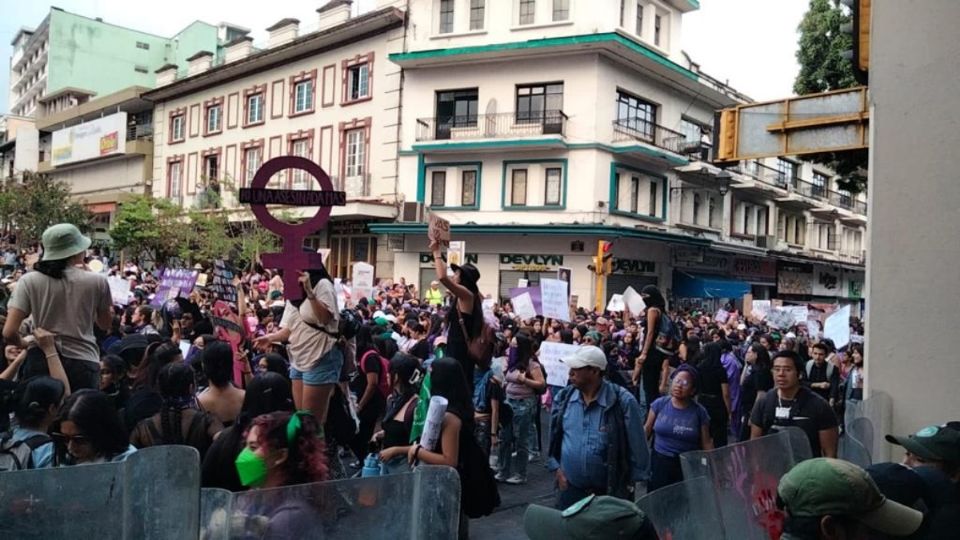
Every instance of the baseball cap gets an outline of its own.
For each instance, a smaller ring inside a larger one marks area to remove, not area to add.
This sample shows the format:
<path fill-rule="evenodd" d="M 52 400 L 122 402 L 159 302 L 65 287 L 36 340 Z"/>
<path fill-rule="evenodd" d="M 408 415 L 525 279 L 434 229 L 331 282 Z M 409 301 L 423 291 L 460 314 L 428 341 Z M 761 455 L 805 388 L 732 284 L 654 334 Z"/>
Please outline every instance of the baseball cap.
<path fill-rule="evenodd" d="M 595 343 L 600 343 L 603 339 L 601 334 L 599 332 L 595 331 L 590 331 L 586 333 L 585 337 L 588 338 L 592 339 Z"/>
<path fill-rule="evenodd" d="M 944 426 L 927 426 L 912 435 L 906 436 L 896 436 L 888 434 L 885 438 L 888 442 L 902 446 L 911 453 L 925 460 L 956 462 L 960 462 L 960 431 Z"/>
<path fill-rule="evenodd" d="M 538 505 L 529 505 L 524 515 L 524 530 L 531 540 L 571 540 L 603 538 L 641 539 L 646 515 L 632 502 L 609 496 L 590 495 L 562 511 Z"/>
<path fill-rule="evenodd" d="M 778 489 L 778 495 L 783 502 L 789 515 L 799 517 L 817 517 L 827 515 L 848 516 L 879 532 L 896 536 L 906 536 L 915 532 L 922 525 L 923 513 L 886 498 L 880 491 L 875 482 L 863 468 L 845 461 L 829 458 L 815 458 L 800 463 L 781 478 Z"/>
<path fill-rule="evenodd" d="M 561 358 L 562 362 L 572 369 L 579 369 L 585 367 L 595 367 L 605 371 L 607 364 L 606 356 L 600 348 L 590 345 L 585 345 L 580 347 L 571 355 Z"/>
<path fill-rule="evenodd" d="M 925 487 L 924 482 L 918 473 L 913 469 L 898 463 L 887 462 L 872 465 L 865 469 L 883 494 L 889 498 L 899 503 L 910 506 L 925 495 Z"/>

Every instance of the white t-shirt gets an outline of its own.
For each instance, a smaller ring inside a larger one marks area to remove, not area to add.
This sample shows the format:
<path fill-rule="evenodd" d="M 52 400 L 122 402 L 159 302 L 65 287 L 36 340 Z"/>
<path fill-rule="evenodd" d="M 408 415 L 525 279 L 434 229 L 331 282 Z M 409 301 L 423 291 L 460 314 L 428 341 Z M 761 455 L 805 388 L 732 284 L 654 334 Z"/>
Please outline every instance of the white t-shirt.
<path fill-rule="evenodd" d="M 325 354 L 331 350 L 338 339 L 330 334 L 336 334 L 339 329 L 339 313 L 336 308 L 337 304 L 333 284 L 327 280 L 321 280 L 314 288 L 314 293 L 321 304 L 333 313 L 333 317 L 324 327 L 327 332 L 309 326 L 321 326 L 309 300 L 305 299 L 298 309 L 287 301 L 280 323 L 280 328 L 288 328 L 290 332 L 288 351 L 291 363 L 298 371 L 306 372 L 314 368 Z"/>

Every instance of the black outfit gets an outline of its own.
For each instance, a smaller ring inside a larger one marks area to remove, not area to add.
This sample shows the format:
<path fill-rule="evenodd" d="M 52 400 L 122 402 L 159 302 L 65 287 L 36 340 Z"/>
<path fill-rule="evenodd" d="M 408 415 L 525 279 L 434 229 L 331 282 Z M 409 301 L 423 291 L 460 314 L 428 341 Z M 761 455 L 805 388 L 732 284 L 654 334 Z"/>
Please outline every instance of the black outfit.
<path fill-rule="evenodd" d="M 386 407 L 386 399 L 383 395 L 378 384 L 371 398 L 363 408 L 358 411 L 358 416 L 360 423 L 357 433 L 350 445 L 350 447 L 357 459 L 362 461 L 369 451 L 369 442 L 372 436 L 377 421 L 382 418 Z M 375 352 L 367 355 L 359 357 L 363 363 L 358 375 L 351 384 L 351 390 L 356 394 L 358 401 L 364 394 L 367 384 L 366 374 L 373 373 L 377 374 L 378 378 L 386 377 L 386 373 L 382 373 L 381 357 Z"/>
<path fill-rule="evenodd" d="M 132 431 L 140 421 L 150 418 L 159 413 L 162 408 L 163 402 L 162 398 L 158 392 L 145 388 L 141 388 L 134 391 L 130 396 L 124 409 L 121 414 L 122 419 L 128 431 Z"/>
<path fill-rule="evenodd" d="M 820 367 L 814 362 L 810 367 L 809 372 L 809 376 L 806 382 L 809 384 L 826 382 L 830 383 L 830 389 L 809 388 L 816 394 L 826 400 L 837 399 L 839 395 L 840 381 L 840 369 L 834 366 L 831 371 L 831 367 L 826 361 Z M 832 371 L 829 376 L 827 374 Z"/>
<path fill-rule="evenodd" d="M 755 404 L 757 396 L 759 391 L 769 392 L 774 386 L 772 371 L 768 368 L 763 368 L 753 364 L 751 371 L 741 385 L 739 409 L 738 413 L 741 419 L 740 441 L 749 440 L 750 430 L 749 422 L 751 413 Z"/>
<path fill-rule="evenodd" d="M 422 361 L 428 360 L 430 351 L 429 349 L 429 345 L 425 339 L 420 339 L 408 350 L 408 354 L 418 358 Z"/>
<path fill-rule="evenodd" d="M 726 445 L 728 440 L 729 415 L 723 397 L 722 384 L 728 384 L 728 377 L 726 371 L 721 362 L 717 359 L 703 362 L 698 368 L 699 376 L 697 401 L 707 410 L 710 418 L 710 424 L 709 428 L 715 449 Z"/>
<path fill-rule="evenodd" d="M 473 336 L 467 335 L 465 336 L 458 317 L 462 316 L 464 324 L 468 333 L 471 332 L 475 322 L 475 316 L 471 313 L 458 313 L 459 308 L 455 303 L 449 311 L 448 320 L 449 326 L 447 339 L 447 343 L 444 356 L 452 358 L 458 361 L 464 373 L 468 388 L 474 388 L 474 362 L 469 358 L 467 339 Z"/>
<path fill-rule="evenodd" d="M 406 410 L 402 421 L 394 419 L 397 413 L 410 398 L 412 396 L 399 396 L 395 394 L 391 398 L 390 406 L 387 412 L 387 416 L 382 423 L 382 428 L 384 432 L 384 436 L 382 442 L 383 448 L 388 448 L 409 445 L 414 413 L 418 403 L 418 399 L 414 399 L 410 404 Z M 404 400 L 399 404 L 397 400 Z"/>
<path fill-rule="evenodd" d="M 758 402 L 751 415 L 750 423 L 761 428 L 763 436 L 773 432 L 779 428 L 793 426 L 801 428 L 807 436 L 812 452 L 813 457 L 823 457 L 819 439 L 819 431 L 838 427 L 837 417 L 826 401 L 806 387 L 800 387 L 794 399 L 790 400 L 780 399 L 778 391 L 770 391 Z M 777 408 L 788 410 L 788 416 L 777 418 Z"/>
<path fill-rule="evenodd" d="M 201 472 L 202 487 L 220 488 L 235 492 L 247 490 L 241 483 L 235 465 L 235 460 L 245 445 L 243 430 L 234 425 L 223 430 L 210 446 L 203 460 Z"/>
<path fill-rule="evenodd" d="M 665 316 L 663 310 L 658 308 L 647 308 L 650 309 L 657 309 L 657 328 L 652 329 L 646 328 L 646 313 L 642 320 L 642 325 L 645 329 L 644 341 L 637 345 L 642 353 L 644 344 L 650 332 L 653 332 L 654 340 L 647 353 L 647 357 L 641 369 L 641 377 L 647 408 L 660 396 L 660 382 L 663 366 L 663 361 L 669 358 L 666 354 L 656 347 L 656 339 L 662 319 Z"/>

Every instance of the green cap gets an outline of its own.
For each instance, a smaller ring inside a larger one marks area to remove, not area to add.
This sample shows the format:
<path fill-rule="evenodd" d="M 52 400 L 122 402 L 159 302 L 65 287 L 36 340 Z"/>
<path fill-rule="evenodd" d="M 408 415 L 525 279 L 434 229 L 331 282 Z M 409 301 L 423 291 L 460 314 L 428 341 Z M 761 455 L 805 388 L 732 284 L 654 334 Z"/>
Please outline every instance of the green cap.
<path fill-rule="evenodd" d="M 960 462 L 960 431 L 944 426 L 927 426 L 913 435 L 905 436 L 886 435 L 886 441 L 902 446 L 908 451 L 924 460 L 933 461 Z"/>
<path fill-rule="evenodd" d="M 887 499 L 864 469 L 852 463 L 830 458 L 817 458 L 802 462 L 782 477 L 779 484 L 778 493 L 789 515 L 798 517 L 847 516 L 854 518 L 875 531 L 895 536 L 906 536 L 915 532 L 922 524 L 923 516 L 921 512 Z"/>
<path fill-rule="evenodd" d="M 646 515 L 634 504 L 628 501 L 609 496 L 599 496 L 591 495 L 562 511 L 538 505 L 529 505 L 524 516 L 524 530 L 531 540 L 597 539 L 625 539 L 640 538 Z"/>
<path fill-rule="evenodd" d="M 47 228 L 42 235 L 43 255 L 41 260 L 45 261 L 66 259 L 83 252 L 92 245 L 91 239 L 83 235 L 75 225 L 68 223 L 60 223 Z"/>

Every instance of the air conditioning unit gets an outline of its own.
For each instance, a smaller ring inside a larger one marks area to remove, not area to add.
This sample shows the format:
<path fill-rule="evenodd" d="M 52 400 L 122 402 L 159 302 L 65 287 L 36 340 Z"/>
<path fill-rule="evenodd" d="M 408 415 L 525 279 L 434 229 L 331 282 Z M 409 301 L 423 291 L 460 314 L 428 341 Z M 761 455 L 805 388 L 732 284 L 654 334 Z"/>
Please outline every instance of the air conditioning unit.
<path fill-rule="evenodd" d="M 756 243 L 757 247 L 768 249 L 775 249 L 777 244 L 777 236 L 756 236 Z"/>
<path fill-rule="evenodd" d="M 424 205 L 420 202 L 404 202 L 403 205 L 399 221 L 403 223 L 421 223 L 425 221 L 424 210 Z"/>

